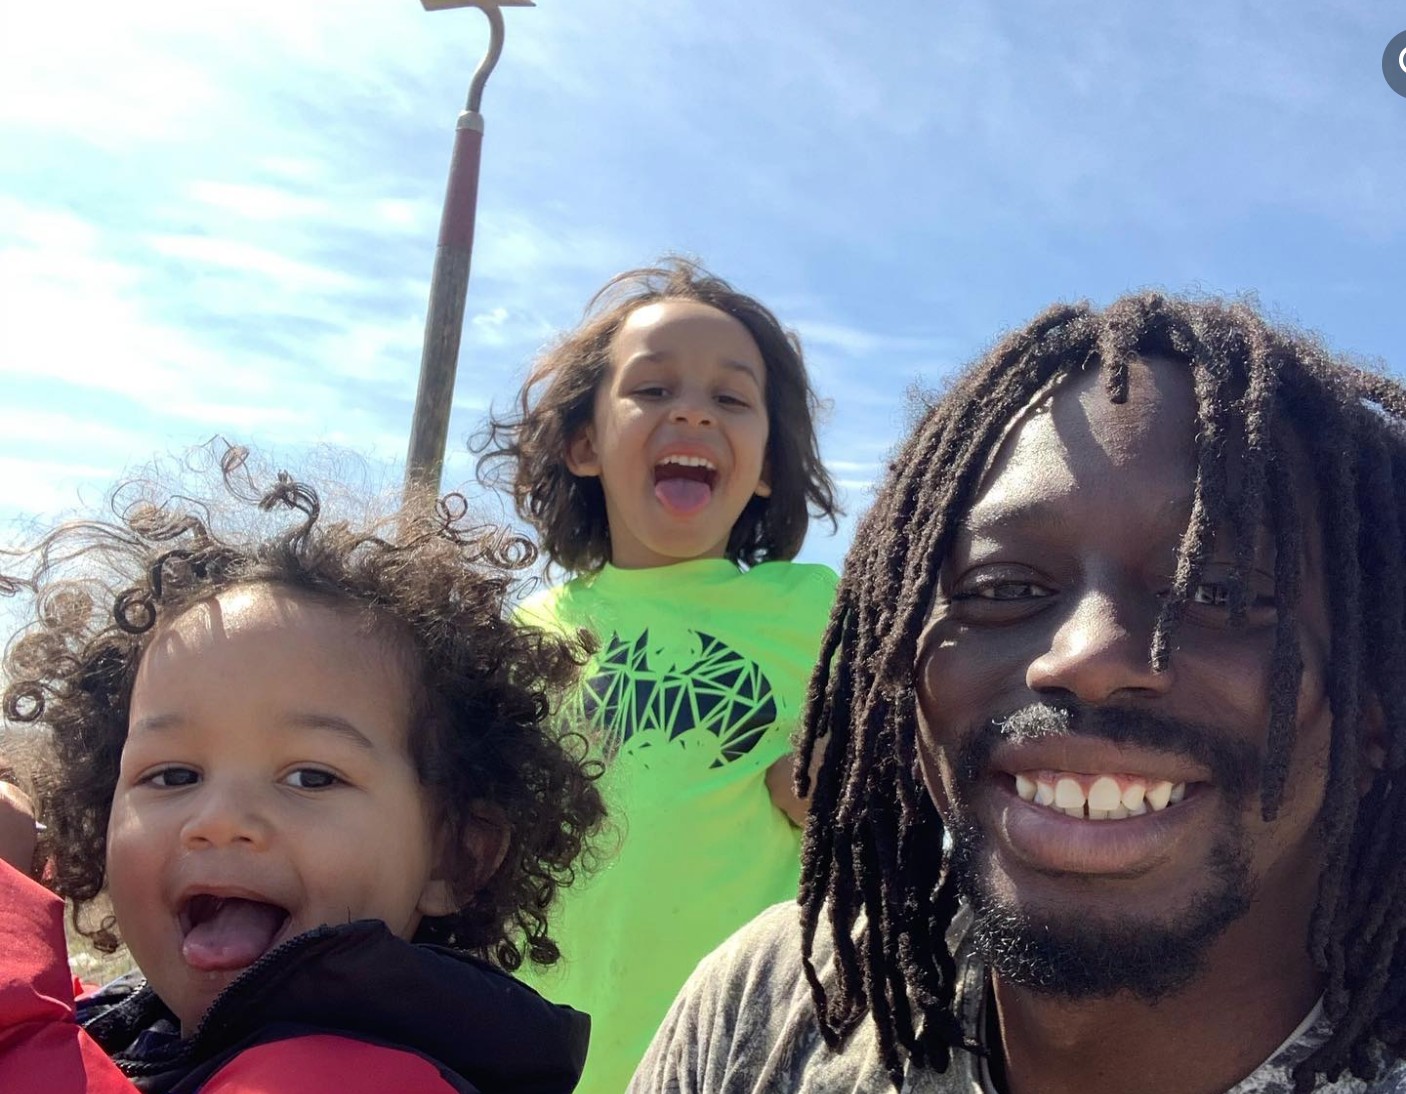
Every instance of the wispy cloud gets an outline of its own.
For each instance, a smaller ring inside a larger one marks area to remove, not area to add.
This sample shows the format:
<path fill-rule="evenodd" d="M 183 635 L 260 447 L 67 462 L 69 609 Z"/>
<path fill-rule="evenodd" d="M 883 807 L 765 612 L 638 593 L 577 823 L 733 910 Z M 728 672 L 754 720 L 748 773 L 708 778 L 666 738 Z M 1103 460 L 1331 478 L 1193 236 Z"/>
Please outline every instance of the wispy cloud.
<path fill-rule="evenodd" d="M 1387 33 L 1369 4 L 1275 7 L 1253 0 L 1146 10 L 1098 1 L 851 5 L 743 0 L 575 0 L 508 12 L 508 47 L 489 87 L 477 241 L 451 438 L 450 474 L 463 480 L 473 470 L 463 444 L 490 402 L 507 400 L 531 359 L 609 274 L 671 250 L 694 251 L 800 330 L 818 389 L 832 401 L 821 439 L 852 510 L 862 507 L 905 423 L 902 391 L 916 378 L 932 382 L 1055 297 L 1108 297 L 1144 283 L 1262 289 L 1264 298 L 1365 353 L 1390 357 L 1403 343 L 1399 257 L 1406 234 L 1400 106 L 1376 68 Z M 411 0 L 289 4 L 284 0 L 148 0 L 127 6 L 85 1 L 12 6 L 0 39 L 0 131 L 7 163 L 0 189 L 0 386 L 1 515 L 56 507 L 87 474 L 96 482 L 155 451 L 230 432 L 290 451 L 326 438 L 395 462 L 405 445 L 453 121 L 486 35 L 478 12 L 423 13 Z M 851 523 L 836 541 L 816 540 L 811 556 L 837 562 Z"/>

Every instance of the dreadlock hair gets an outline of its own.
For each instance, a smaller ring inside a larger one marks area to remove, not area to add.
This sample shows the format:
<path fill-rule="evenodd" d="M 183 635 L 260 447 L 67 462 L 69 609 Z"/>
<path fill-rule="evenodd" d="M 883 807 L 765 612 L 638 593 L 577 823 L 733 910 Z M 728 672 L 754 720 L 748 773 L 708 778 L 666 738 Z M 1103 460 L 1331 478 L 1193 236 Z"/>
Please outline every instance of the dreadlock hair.
<path fill-rule="evenodd" d="M 804 964 L 823 1036 L 835 1048 L 871 1013 L 883 1062 L 898 1088 L 908 1056 L 917 1065 L 946 1069 L 952 1047 L 967 1046 L 953 1008 L 956 970 L 945 936 L 959 905 L 955 883 L 944 861 L 942 823 L 916 773 L 916 694 L 912 676 L 921 632 L 957 528 L 1010 421 L 1050 386 L 1085 368 L 1101 368 L 1111 402 L 1127 400 L 1129 362 L 1144 355 L 1171 358 L 1190 370 L 1197 409 L 1193 503 L 1149 653 L 1154 668 L 1168 665 L 1173 638 L 1220 526 L 1232 534 L 1231 623 L 1243 622 L 1256 531 L 1267 526 L 1274 540 L 1277 617 L 1270 671 L 1270 714 L 1261 782 L 1261 813 L 1272 821 L 1280 805 L 1296 732 L 1298 690 L 1303 668 L 1297 633 L 1304 530 L 1315 520 L 1322 531 L 1331 632 L 1327 692 L 1334 718 L 1329 771 L 1320 822 L 1327 851 L 1307 945 L 1327 984 L 1324 1002 L 1333 1035 L 1295 1070 L 1298 1091 L 1310 1090 L 1316 1073 L 1370 1077 L 1377 1067 L 1371 1045 L 1406 1051 L 1406 855 L 1406 603 L 1406 388 L 1383 374 L 1333 355 L 1313 336 L 1267 322 L 1251 302 L 1179 298 L 1148 292 L 1122 298 L 1101 311 L 1086 303 L 1054 306 L 1003 339 L 921 408 L 921 417 L 896 454 L 878 498 L 857 529 L 809 692 L 798 758 L 799 790 L 807 792 L 812 757 L 824 749 L 805 836 L 800 896 Z M 1369 698 L 1382 709 L 1387 757 L 1365 796 L 1356 784 L 1363 708 Z M 835 945 L 836 981 L 827 991 L 813 964 L 814 940 L 825 916 Z M 1320 511 L 1303 513 L 1296 498 L 1303 474 L 1314 476 Z M 1230 457 L 1243 468 L 1238 490 L 1226 485 Z"/>
<path fill-rule="evenodd" d="M 511 835 L 501 865 L 484 879 L 467 842 L 450 839 L 445 871 L 459 910 L 422 919 L 414 940 L 464 949 L 511 971 L 527 960 L 545 966 L 560 958 L 547 921 L 555 896 L 595 859 L 590 842 L 602 824 L 605 809 L 595 782 L 600 770 L 578 734 L 558 731 L 551 713 L 556 695 L 571 685 L 590 649 L 514 622 L 506 614 L 521 575 L 537 558 L 531 542 L 499 527 L 472 522 L 463 495 L 419 499 L 379 519 L 374 501 L 349 493 L 355 520 L 333 520 L 316 490 L 286 473 L 255 474 L 246 449 L 214 442 L 194 452 L 187 470 L 220 483 L 201 497 L 182 496 L 177 476 L 130 480 L 112 492 L 112 518 L 71 521 L 55 528 L 28 550 L 0 553 L 0 593 L 24 594 L 30 620 L 4 652 L 3 715 L 29 747 L 49 885 L 72 902 L 73 925 L 104 953 L 120 945 L 111 915 L 90 927 L 82 914 L 107 889 L 106 835 L 128 724 L 133 684 L 144 653 L 170 620 L 223 590 L 259 584 L 274 585 L 340 610 L 386 641 L 386 656 L 403 661 L 409 684 L 408 749 L 425 796 L 445 832 L 457 836 L 483 823 L 475 809 L 492 808 Z"/>

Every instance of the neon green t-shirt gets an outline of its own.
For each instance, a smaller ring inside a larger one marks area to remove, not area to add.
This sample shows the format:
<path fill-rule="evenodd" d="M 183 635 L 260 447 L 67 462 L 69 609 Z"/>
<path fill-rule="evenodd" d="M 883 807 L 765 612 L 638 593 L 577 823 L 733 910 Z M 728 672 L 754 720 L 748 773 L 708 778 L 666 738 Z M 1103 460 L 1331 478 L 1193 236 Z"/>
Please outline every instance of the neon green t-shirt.
<path fill-rule="evenodd" d="M 533 596 L 518 612 L 523 621 L 566 631 L 589 629 L 602 644 L 563 706 L 563 716 L 584 728 L 607 767 L 601 786 L 621 837 L 618 851 L 600 872 L 565 893 L 552 930 L 564 953 L 559 965 L 523 976 L 549 998 L 576 1007 L 592 1016 L 591 1046 L 578 1094 L 622 1094 L 679 989 L 702 957 L 768 905 L 797 897 L 800 833 L 772 803 L 763 779 L 768 766 L 788 752 L 835 592 L 836 574 L 826 566 L 781 562 L 764 563 L 744 572 L 727 560 L 697 560 L 658 568 L 625 571 L 610 566 Z"/>

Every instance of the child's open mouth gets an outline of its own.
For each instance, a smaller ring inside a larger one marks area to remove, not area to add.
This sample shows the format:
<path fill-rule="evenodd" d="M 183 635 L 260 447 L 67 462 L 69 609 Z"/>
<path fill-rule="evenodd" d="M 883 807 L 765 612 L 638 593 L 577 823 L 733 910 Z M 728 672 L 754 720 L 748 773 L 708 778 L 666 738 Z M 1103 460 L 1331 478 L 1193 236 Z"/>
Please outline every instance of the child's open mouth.
<path fill-rule="evenodd" d="M 717 467 L 711 460 L 701 456 L 671 455 L 659 460 L 654 469 L 654 492 L 657 499 L 668 509 L 677 515 L 686 516 L 697 512 L 709 503 L 717 477 Z"/>
<path fill-rule="evenodd" d="M 268 951 L 290 920 L 289 912 L 280 906 L 260 900 L 235 896 L 220 896 L 209 893 L 196 893 L 185 902 L 179 913 L 179 922 L 184 935 L 182 954 L 188 964 L 200 970 L 232 970 L 246 967 Z"/>

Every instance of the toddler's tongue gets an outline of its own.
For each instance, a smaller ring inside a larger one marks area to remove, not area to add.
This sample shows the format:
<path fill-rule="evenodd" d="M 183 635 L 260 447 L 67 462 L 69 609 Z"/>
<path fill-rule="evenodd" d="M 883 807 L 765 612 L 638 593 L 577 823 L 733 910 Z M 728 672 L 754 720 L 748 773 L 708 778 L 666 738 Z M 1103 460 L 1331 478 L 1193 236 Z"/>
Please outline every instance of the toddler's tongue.
<path fill-rule="evenodd" d="M 661 479 L 655 483 L 654 490 L 656 497 L 664 506 L 677 515 L 684 516 L 690 515 L 702 509 L 711 498 L 712 489 L 708 483 L 684 477 L 671 477 Z"/>
<path fill-rule="evenodd" d="M 228 970 L 247 967 L 265 953 L 288 917 L 283 909 L 270 904 L 238 898 L 223 898 L 215 901 L 213 911 L 192 927 L 184 940 L 182 951 L 184 958 L 192 967 L 203 970 Z"/>

